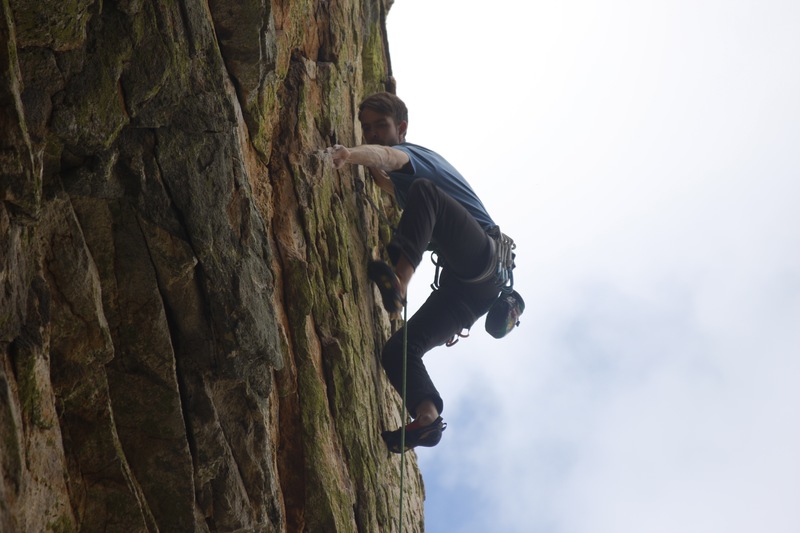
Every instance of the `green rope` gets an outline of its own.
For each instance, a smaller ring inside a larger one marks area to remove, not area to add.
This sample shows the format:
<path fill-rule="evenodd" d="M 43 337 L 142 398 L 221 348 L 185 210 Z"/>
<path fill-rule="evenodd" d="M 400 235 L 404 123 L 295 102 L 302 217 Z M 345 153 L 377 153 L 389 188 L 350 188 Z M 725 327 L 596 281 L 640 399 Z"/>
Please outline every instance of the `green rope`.
<path fill-rule="evenodd" d="M 406 409 L 406 387 L 407 365 L 407 347 L 408 343 L 407 324 L 407 306 L 404 304 L 403 321 L 403 354 L 402 377 L 402 408 L 401 427 L 401 462 L 400 485 L 399 533 L 403 532 L 403 512 L 404 490 L 405 451 Z"/>
<path fill-rule="evenodd" d="M 403 531 L 404 481 L 405 463 L 405 442 L 407 409 L 406 404 L 407 359 L 407 348 L 408 344 L 407 327 L 407 308 L 404 303 L 403 310 L 403 353 L 402 376 L 402 406 L 401 429 L 401 461 L 400 484 L 399 525 L 399 533 Z M 364 182 L 359 179 L 354 179 L 354 189 L 363 196 L 384 221 L 392 230 L 397 229 L 390 222 L 383 211 L 378 208 L 364 190 L 365 186 Z M 341 181 L 341 175 L 337 168 L 337 175 Z"/>

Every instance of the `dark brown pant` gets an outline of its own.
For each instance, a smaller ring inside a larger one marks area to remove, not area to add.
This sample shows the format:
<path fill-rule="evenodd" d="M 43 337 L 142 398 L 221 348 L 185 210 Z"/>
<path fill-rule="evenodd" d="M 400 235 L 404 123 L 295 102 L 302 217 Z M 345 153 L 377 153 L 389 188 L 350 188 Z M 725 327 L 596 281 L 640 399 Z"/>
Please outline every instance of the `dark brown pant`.
<path fill-rule="evenodd" d="M 485 271 L 490 262 L 494 261 L 490 239 L 486 232 L 462 205 L 443 192 L 429 180 L 418 179 L 410 186 L 405 208 L 396 232 L 388 248 L 391 260 L 396 263 L 402 253 L 416 269 L 431 242 L 443 266 L 439 289 L 434 291 L 422 306 L 408 321 L 407 378 L 407 406 L 412 414 L 421 401 L 431 399 L 441 414 L 443 410 L 443 400 L 433 384 L 422 360 L 423 355 L 434 347 L 442 345 L 464 329 L 469 329 L 479 317 L 486 313 L 499 292 L 496 282 L 491 280 L 480 283 L 466 283 L 460 280 L 474 278 Z M 385 371 L 395 389 L 402 394 L 403 332 L 402 328 L 390 338 L 382 352 L 382 360 Z"/>

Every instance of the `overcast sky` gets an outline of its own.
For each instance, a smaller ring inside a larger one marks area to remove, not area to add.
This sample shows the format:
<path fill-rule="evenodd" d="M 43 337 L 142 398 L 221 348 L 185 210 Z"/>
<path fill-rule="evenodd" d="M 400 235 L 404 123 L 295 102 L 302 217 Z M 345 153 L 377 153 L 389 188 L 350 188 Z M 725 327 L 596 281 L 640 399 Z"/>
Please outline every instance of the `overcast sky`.
<path fill-rule="evenodd" d="M 518 242 L 516 285 L 528 304 L 520 328 L 501 341 L 490 338 L 479 320 L 470 338 L 428 354 L 425 361 L 443 395 L 448 428 L 439 447 L 418 451 L 427 490 L 426 533 L 800 533 L 800 54 L 800 1 L 548 1 L 396 0 L 388 16 L 390 50 L 398 93 L 411 109 L 408 140 L 439 152 L 465 174 L 497 222 Z M 411 311 L 427 296 L 433 271 L 422 269 L 410 287 Z"/>

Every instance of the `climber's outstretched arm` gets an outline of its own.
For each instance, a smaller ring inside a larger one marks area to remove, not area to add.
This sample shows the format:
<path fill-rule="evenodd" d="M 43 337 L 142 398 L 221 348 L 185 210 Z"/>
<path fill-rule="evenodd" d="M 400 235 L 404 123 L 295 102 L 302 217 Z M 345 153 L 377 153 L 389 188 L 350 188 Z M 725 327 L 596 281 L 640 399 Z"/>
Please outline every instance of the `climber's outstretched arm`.
<path fill-rule="evenodd" d="M 342 167 L 345 164 L 356 164 L 379 169 L 385 172 L 392 172 L 400 169 L 409 162 L 409 157 L 405 152 L 387 146 L 375 145 L 363 145 L 350 148 L 340 145 L 336 145 L 327 149 L 326 152 L 332 155 L 333 164 L 337 169 Z"/>

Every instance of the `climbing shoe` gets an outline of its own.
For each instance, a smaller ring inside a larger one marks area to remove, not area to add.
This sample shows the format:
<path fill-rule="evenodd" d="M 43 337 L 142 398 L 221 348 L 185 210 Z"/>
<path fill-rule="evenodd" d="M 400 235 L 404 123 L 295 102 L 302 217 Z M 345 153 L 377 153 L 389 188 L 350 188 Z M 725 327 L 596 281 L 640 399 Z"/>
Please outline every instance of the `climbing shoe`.
<path fill-rule="evenodd" d="M 442 417 L 438 417 L 434 422 L 426 426 L 418 427 L 417 422 L 413 422 L 406 427 L 405 434 L 405 451 L 409 450 L 418 446 L 428 447 L 432 447 L 436 445 L 440 442 L 443 432 L 447 426 L 443 421 Z M 401 445 L 401 436 L 402 428 L 396 430 L 383 432 L 382 436 L 390 451 L 398 454 L 403 452 Z"/>
<path fill-rule="evenodd" d="M 373 261 L 368 264 L 367 272 L 369 279 L 376 283 L 382 298 L 384 307 L 389 313 L 399 312 L 405 304 L 402 294 L 400 282 L 392 269 L 387 263 L 380 261 Z"/>

